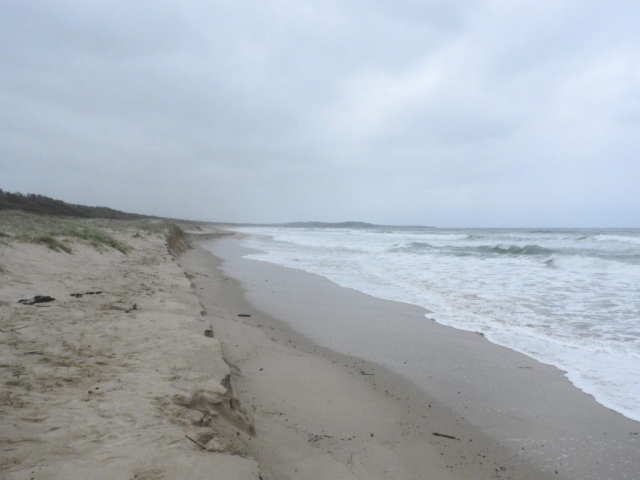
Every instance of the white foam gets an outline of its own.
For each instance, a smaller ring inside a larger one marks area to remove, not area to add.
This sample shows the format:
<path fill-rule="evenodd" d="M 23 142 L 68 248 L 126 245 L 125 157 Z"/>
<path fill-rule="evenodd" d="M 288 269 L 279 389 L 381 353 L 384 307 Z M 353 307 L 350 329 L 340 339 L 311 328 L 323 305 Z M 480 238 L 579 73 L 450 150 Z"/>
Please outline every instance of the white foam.
<path fill-rule="evenodd" d="M 593 237 L 594 240 L 598 241 L 627 243 L 635 245 L 640 245 L 640 237 L 634 236 L 606 234 L 600 234 Z"/>
<path fill-rule="evenodd" d="M 544 261 L 549 266 L 569 271 L 592 272 L 607 272 L 626 271 L 632 274 L 640 275 L 640 265 L 633 264 L 612 260 L 605 260 L 600 258 L 577 256 L 579 255 L 565 256 L 554 254 Z"/>
<path fill-rule="evenodd" d="M 419 305 L 433 312 L 430 316 L 442 323 L 456 328 L 483 333 L 490 340 L 562 369 L 577 387 L 593 395 L 600 403 L 640 422 L 640 307 L 640 265 L 622 261 L 621 252 L 632 258 L 640 255 L 640 247 L 634 247 L 634 242 L 589 240 L 598 237 L 617 237 L 609 234 L 586 235 L 581 232 L 539 232 L 516 231 L 434 232 L 396 231 L 392 233 L 350 230 L 297 230 L 272 228 L 244 230 L 258 235 L 247 237 L 246 244 L 264 252 L 250 257 L 322 275 L 339 284 L 382 298 Z M 549 256 L 519 254 L 509 255 L 474 254 L 472 246 L 501 244 L 518 245 L 536 245 L 557 252 Z M 432 244 L 438 248 L 402 249 L 415 242 Z"/>

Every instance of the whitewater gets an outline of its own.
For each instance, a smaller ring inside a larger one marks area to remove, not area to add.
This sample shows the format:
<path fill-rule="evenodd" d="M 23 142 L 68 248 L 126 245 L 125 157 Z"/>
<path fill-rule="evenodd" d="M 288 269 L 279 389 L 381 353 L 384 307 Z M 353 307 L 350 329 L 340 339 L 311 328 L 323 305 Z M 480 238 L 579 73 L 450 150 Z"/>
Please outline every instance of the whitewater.
<path fill-rule="evenodd" d="M 340 285 L 358 290 L 375 297 L 417 305 L 427 310 L 425 321 L 431 319 L 454 328 L 481 333 L 491 342 L 514 350 L 561 369 L 576 387 L 593 396 L 600 403 L 636 421 L 640 421 L 640 229 L 615 230 L 449 229 L 387 227 L 383 228 L 319 228 L 245 227 L 238 230 L 251 234 L 243 240 L 244 245 L 259 251 L 247 257 L 321 275 Z"/>

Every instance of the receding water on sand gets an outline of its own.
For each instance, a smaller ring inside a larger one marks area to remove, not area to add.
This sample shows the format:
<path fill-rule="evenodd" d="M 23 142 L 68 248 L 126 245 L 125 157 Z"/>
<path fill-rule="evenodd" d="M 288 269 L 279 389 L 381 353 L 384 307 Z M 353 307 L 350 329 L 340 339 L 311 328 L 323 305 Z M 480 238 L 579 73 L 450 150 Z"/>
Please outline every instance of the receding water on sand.
<path fill-rule="evenodd" d="M 630 479 L 640 466 L 636 457 L 638 424 L 599 404 L 572 386 L 558 369 L 540 363 L 522 354 L 490 343 L 481 335 L 441 325 L 425 317 L 426 309 L 403 302 L 391 302 L 348 288 L 344 288 L 321 276 L 267 262 L 246 258 L 258 252 L 241 247 L 237 239 L 228 239 L 207 247 L 224 260 L 223 268 L 225 273 L 241 281 L 246 290 L 246 297 L 255 308 L 283 321 L 321 346 L 382 365 L 408 379 L 428 395 L 510 450 L 524 461 L 533 462 L 542 471 L 560 471 L 560 479 L 608 478 L 611 470 Z"/>
<path fill-rule="evenodd" d="M 640 420 L 640 248 L 640 230 L 484 230 L 402 229 L 245 228 L 250 235 L 243 244 L 261 251 L 248 257 L 322 275 L 341 285 L 353 288 L 374 296 L 421 306 L 430 312 L 428 316 L 445 325 L 482 334 L 490 341 L 528 355 L 540 361 L 562 369 L 573 384 L 593 396 L 601 403 L 635 420 Z M 394 329 L 410 327 L 395 324 Z"/>

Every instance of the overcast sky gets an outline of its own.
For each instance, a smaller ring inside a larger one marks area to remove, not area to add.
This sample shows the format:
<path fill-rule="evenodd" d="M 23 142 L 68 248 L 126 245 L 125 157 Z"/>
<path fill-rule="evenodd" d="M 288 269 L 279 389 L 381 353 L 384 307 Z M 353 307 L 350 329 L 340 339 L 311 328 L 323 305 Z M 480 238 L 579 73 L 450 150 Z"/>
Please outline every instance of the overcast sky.
<path fill-rule="evenodd" d="M 7 0 L 0 2 L 0 189 L 43 194 L 75 203 L 108 206 L 127 211 L 184 218 L 240 222 L 323 221 L 359 220 L 378 223 L 447 226 L 640 226 L 640 1 L 482 0 L 362 0 L 166 1 Z"/>

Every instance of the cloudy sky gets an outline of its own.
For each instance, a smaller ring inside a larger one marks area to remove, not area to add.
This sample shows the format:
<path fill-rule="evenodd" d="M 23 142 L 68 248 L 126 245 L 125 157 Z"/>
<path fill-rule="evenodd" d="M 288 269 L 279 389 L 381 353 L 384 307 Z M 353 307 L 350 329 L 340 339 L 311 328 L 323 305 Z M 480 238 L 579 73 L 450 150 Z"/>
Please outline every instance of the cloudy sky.
<path fill-rule="evenodd" d="M 448 226 L 640 226 L 640 3 L 636 0 L 387 0 L 142 1 L 10 0 L 0 2 L 0 189 L 44 194 L 75 203 L 108 206 L 126 211 L 205 220 L 255 222 L 360 220 L 379 223 Z"/>

